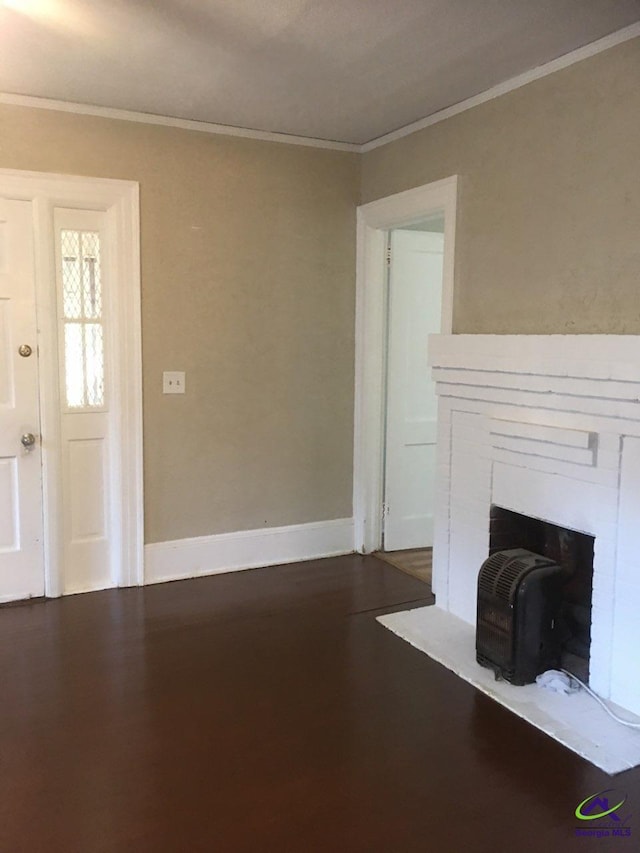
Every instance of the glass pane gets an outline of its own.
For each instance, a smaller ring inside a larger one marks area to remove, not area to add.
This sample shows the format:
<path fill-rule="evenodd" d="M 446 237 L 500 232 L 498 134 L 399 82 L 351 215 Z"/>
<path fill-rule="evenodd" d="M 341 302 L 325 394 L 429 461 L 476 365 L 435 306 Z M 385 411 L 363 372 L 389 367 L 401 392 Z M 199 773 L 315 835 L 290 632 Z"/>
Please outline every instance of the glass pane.
<path fill-rule="evenodd" d="M 103 341 L 103 329 L 101 324 L 85 324 L 85 344 L 84 349 L 86 377 L 86 400 L 88 406 L 102 406 L 104 402 L 104 364 Z"/>
<path fill-rule="evenodd" d="M 79 232 L 62 230 L 61 236 L 62 273 L 63 289 L 63 311 L 65 319 L 79 319 L 82 315 L 81 266 Z"/>
<path fill-rule="evenodd" d="M 60 230 L 62 264 L 62 291 L 63 313 L 65 321 L 77 321 L 64 323 L 66 405 L 71 408 L 100 407 L 104 405 L 104 362 L 103 325 L 99 321 L 102 315 L 102 293 L 100 247 L 100 236 L 98 232 L 70 230 Z"/>
<path fill-rule="evenodd" d="M 102 302 L 100 256 L 99 234 L 94 232 L 85 232 L 81 233 L 84 310 L 84 317 L 88 319 L 100 319 L 102 311 Z"/>
<path fill-rule="evenodd" d="M 77 408 L 85 405 L 84 382 L 83 335 L 83 326 L 79 323 L 66 323 L 64 329 L 65 355 L 65 378 L 67 406 L 71 408 Z"/>

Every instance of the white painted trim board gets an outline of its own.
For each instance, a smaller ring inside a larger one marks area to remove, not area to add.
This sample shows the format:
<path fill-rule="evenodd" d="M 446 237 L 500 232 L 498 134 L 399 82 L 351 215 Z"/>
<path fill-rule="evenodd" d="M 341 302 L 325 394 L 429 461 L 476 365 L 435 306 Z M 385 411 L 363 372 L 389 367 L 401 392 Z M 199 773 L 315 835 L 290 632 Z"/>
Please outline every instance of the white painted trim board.
<path fill-rule="evenodd" d="M 149 544 L 145 545 L 145 584 L 149 584 L 307 560 L 353 553 L 353 518 L 344 518 L 325 521 L 279 527 L 241 531 Z"/>
<path fill-rule="evenodd" d="M 362 144 L 239 127 L 135 111 L 12 93 L 0 93 L 0 104 L 36 108 L 155 125 L 171 127 L 208 133 L 326 149 L 365 153 L 445 120 L 600 53 L 634 38 L 640 37 L 640 22 L 626 27 L 498 84 L 478 94 L 395 130 Z"/>
<path fill-rule="evenodd" d="M 361 205 L 357 209 L 355 372 L 353 501 L 354 513 L 354 550 L 370 553 L 380 549 L 382 542 L 382 515 L 384 458 L 387 295 L 387 272 L 385 257 L 388 230 L 415 223 L 435 213 L 445 213 L 441 331 L 447 336 L 452 330 L 457 189 L 457 175 Z"/>
<path fill-rule="evenodd" d="M 632 39 L 640 36 L 640 21 L 597 40 L 498 84 L 476 95 L 433 113 L 426 117 L 369 141 L 360 146 L 360 152 L 364 153 L 383 146 L 464 112 L 573 65 Z"/>
<path fill-rule="evenodd" d="M 299 136 L 285 133 L 230 126 L 203 121 L 180 118 L 155 114 L 40 97 L 0 92 L 0 104 L 61 112 L 160 126 L 213 134 L 332 150 L 359 152 L 361 148 L 359 144 Z"/>

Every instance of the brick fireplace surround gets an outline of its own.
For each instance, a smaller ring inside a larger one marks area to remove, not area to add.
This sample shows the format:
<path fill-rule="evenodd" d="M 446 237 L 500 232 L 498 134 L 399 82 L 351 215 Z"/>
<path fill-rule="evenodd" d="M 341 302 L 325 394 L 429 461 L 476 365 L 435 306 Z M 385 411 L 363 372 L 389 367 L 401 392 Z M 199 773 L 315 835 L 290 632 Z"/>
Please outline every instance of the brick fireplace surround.
<path fill-rule="evenodd" d="M 437 511 L 435 526 L 433 584 L 437 607 L 471 624 L 475 623 L 477 573 L 488 553 L 490 508 L 494 505 L 595 536 L 589 685 L 600 695 L 640 715 L 640 336 L 534 336 L 439 335 L 430 337 L 429 354 L 439 397 Z"/>

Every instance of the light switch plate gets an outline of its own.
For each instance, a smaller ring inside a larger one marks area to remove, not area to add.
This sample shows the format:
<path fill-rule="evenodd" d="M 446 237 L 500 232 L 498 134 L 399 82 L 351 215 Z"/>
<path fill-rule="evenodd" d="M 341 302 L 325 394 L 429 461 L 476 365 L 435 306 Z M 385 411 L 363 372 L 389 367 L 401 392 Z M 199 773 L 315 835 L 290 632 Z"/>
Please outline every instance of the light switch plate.
<path fill-rule="evenodd" d="M 175 371 L 163 371 L 163 394 L 184 394 L 186 389 L 186 376 L 185 372 Z"/>

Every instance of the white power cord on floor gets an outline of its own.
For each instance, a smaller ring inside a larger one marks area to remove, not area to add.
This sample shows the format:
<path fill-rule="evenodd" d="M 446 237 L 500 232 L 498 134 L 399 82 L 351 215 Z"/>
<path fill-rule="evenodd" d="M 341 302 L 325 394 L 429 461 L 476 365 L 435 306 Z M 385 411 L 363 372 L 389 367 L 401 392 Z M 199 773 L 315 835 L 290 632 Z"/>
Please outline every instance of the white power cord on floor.
<path fill-rule="evenodd" d="M 611 710 L 603 699 L 599 696 L 584 682 L 568 670 L 562 669 L 561 671 L 581 686 L 591 697 L 595 699 L 612 719 L 621 724 L 631 728 L 640 729 L 640 722 L 638 723 L 623 719 L 617 715 Z"/>

